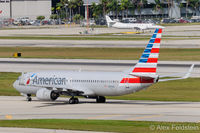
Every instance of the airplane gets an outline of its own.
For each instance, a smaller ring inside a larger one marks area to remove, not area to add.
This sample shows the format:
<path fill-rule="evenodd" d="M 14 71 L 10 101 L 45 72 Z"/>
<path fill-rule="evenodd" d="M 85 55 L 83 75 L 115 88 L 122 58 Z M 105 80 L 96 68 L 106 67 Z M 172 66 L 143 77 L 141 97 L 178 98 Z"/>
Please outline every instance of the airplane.
<path fill-rule="evenodd" d="M 116 21 L 111 20 L 111 19 L 110 17 L 106 15 L 106 20 L 108 27 L 112 27 L 122 29 L 131 29 L 142 30 L 153 29 L 157 29 L 155 28 L 160 29 L 164 29 L 165 27 L 153 24 L 154 23 L 124 23 Z"/>
<path fill-rule="evenodd" d="M 117 72 L 81 71 L 49 71 L 31 72 L 23 73 L 18 78 L 13 84 L 14 88 L 22 94 L 27 96 L 27 101 L 32 101 L 31 95 L 34 93 L 39 100 L 46 100 L 53 101 L 57 99 L 60 95 L 72 96 L 69 100 L 69 104 L 76 104 L 80 102 L 77 96 L 82 96 L 86 98 L 91 98 L 96 99 L 96 103 L 105 103 L 106 101 L 105 96 L 117 96 L 124 95 L 136 92 L 147 88 L 153 84 L 159 82 L 173 80 L 185 79 L 189 77 L 192 70 L 194 66 L 194 64 L 190 67 L 189 71 L 181 77 L 177 77 L 177 73 L 176 78 L 160 79 L 165 76 L 160 76 L 156 74 L 157 69 L 157 65 L 159 53 L 162 29 L 156 29 L 137 64 L 129 69 L 121 72 Z M 171 77 L 168 74 L 166 77 Z"/>

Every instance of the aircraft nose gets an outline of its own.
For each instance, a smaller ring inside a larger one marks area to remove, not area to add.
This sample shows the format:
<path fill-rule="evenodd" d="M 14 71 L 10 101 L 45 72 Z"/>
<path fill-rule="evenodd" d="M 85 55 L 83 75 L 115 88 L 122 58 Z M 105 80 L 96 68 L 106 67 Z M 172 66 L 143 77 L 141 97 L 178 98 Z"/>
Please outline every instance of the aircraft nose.
<path fill-rule="evenodd" d="M 17 79 L 13 84 L 13 86 L 16 90 L 17 89 L 17 85 L 18 81 Z"/>

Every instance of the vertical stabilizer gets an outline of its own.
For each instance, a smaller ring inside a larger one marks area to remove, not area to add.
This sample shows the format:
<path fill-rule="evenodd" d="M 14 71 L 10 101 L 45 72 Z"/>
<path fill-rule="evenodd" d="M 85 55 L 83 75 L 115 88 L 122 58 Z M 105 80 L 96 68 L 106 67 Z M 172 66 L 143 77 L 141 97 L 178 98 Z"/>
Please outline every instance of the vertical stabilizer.
<path fill-rule="evenodd" d="M 157 68 L 157 64 L 159 55 L 160 45 L 162 30 L 163 29 L 156 29 L 150 40 L 143 53 L 138 63 L 135 65 L 130 74 L 137 75 L 145 74 L 149 75 L 156 74 Z"/>
<path fill-rule="evenodd" d="M 112 27 L 112 25 L 116 23 L 115 21 L 111 20 L 111 18 L 110 17 L 106 15 L 106 20 L 108 27 Z"/>

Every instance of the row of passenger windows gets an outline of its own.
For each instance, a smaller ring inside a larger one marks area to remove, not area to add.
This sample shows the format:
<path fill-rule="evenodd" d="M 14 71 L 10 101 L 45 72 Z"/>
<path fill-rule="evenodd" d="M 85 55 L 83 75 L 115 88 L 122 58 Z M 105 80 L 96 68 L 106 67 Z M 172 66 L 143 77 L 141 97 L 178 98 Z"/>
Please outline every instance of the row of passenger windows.
<path fill-rule="evenodd" d="M 70 82 L 79 82 L 92 83 L 119 83 L 119 81 L 115 80 L 70 80 Z"/>

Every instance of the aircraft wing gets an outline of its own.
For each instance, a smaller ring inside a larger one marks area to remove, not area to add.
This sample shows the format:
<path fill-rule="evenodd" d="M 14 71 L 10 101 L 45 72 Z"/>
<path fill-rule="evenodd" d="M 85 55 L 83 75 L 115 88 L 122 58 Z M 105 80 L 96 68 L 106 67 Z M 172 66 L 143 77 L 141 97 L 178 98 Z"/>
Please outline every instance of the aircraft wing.
<path fill-rule="evenodd" d="M 88 89 L 83 87 L 69 88 L 58 88 L 48 87 L 40 86 L 41 88 L 45 88 L 49 90 L 53 90 L 59 92 L 60 92 L 64 95 L 72 96 L 76 96 L 89 95 L 93 95 L 94 93 L 94 92 Z M 39 87 L 38 85 L 37 87 Z"/>
<path fill-rule="evenodd" d="M 145 30 L 147 28 L 141 27 L 137 27 L 139 26 L 133 28 L 136 30 Z"/>
<path fill-rule="evenodd" d="M 65 89 L 69 95 L 74 94 L 74 96 L 87 95 L 93 95 L 94 93 L 94 92 L 86 88 L 82 87 L 78 87 L 74 89 Z"/>
<path fill-rule="evenodd" d="M 187 79 L 190 75 L 194 67 L 194 65 L 193 63 L 187 73 L 185 73 L 185 75 L 181 77 L 177 78 L 173 78 L 163 79 L 159 79 L 158 83 L 159 82 L 169 81 L 176 80 Z M 179 76 L 180 74 L 184 74 L 182 73 L 176 73 L 178 74 L 167 75 L 163 76 L 159 76 L 159 78 L 163 78 L 173 76 Z"/>

